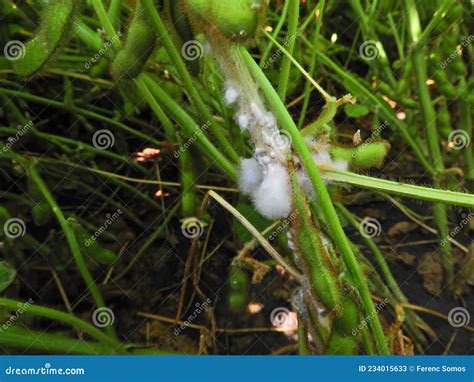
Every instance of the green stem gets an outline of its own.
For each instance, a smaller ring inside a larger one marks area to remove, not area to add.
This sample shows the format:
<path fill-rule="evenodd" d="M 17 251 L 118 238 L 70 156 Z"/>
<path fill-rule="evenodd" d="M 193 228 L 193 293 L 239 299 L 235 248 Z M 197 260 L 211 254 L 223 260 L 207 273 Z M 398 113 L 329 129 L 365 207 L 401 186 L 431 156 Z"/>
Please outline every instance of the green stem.
<path fill-rule="evenodd" d="M 400 289 L 398 284 L 393 275 L 383 255 L 373 240 L 368 235 L 362 235 L 367 245 L 373 253 L 376 261 L 382 272 L 389 287 L 401 302 L 405 302 L 406 298 Z M 355 229 L 359 229 L 360 225 L 349 210 L 343 205 L 337 202 L 336 206 L 342 215 Z"/>
<path fill-rule="evenodd" d="M 287 35 L 288 47 L 287 52 L 288 50 L 289 55 L 292 55 L 294 50 L 296 39 L 296 35 L 298 27 L 299 13 L 299 0 L 287 0 L 289 2 L 288 19 L 288 28 Z M 291 62 L 289 57 L 286 55 L 283 57 L 280 74 L 280 79 L 278 89 L 278 93 L 282 101 L 285 102 L 289 79 L 291 66 Z"/>
<path fill-rule="evenodd" d="M 230 179 L 235 180 L 237 179 L 237 172 L 235 166 L 226 158 L 222 154 L 208 139 L 205 135 L 203 131 L 189 115 L 154 81 L 149 77 L 142 75 L 145 83 L 152 93 L 161 104 L 173 117 L 186 132 L 187 135 L 194 138 L 199 147 L 206 155 L 212 164 L 216 164 Z"/>
<path fill-rule="evenodd" d="M 36 184 L 46 200 L 51 207 L 63 231 L 75 261 L 88 289 L 98 308 L 105 307 L 105 303 L 93 278 L 86 265 L 76 238 L 63 213 L 36 169 L 34 164 L 30 163 L 28 160 L 8 149 L 2 144 L 1 149 L 6 155 L 15 160 L 21 165 L 30 173 L 31 177 Z M 112 326 L 108 326 L 106 329 L 110 336 L 116 338 L 115 330 Z"/>
<path fill-rule="evenodd" d="M 116 31 L 102 1 L 103 0 L 91 0 L 91 3 L 99 19 L 99 20 L 113 45 L 114 49 L 118 51 L 121 49 L 121 45 L 120 41 L 117 37 Z"/>
<path fill-rule="evenodd" d="M 452 205 L 462 206 L 470 208 L 474 208 L 474 195 L 439 189 L 417 186 L 409 184 L 400 183 L 383 179 L 375 178 L 349 172 L 331 169 L 324 169 L 324 179 L 331 181 L 338 182 L 376 191 L 382 191 L 391 194 L 415 199 Z"/>
<path fill-rule="evenodd" d="M 417 86 L 422 119 L 425 128 L 429 151 L 433 165 L 437 175 L 444 171 L 444 166 L 440 148 L 437 128 L 436 123 L 436 113 L 434 109 L 427 83 L 427 69 L 425 55 L 425 50 L 418 47 L 412 54 L 412 58 L 415 74 Z M 412 44 L 416 44 L 419 40 L 421 35 L 421 26 L 418 14 L 414 0 L 404 0 L 408 18 L 410 34 L 412 40 Z M 434 207 L 434 219 L 439 231 L 439 241 L 444 240 L 449 234 L 448 220 L 446 213 L 446 209 L 444 205 L 436 204 Z M 447 274 L 448 283 L 452 282 L 453 274 L 453 269 L 452 248 L 450 242 L 446 242 L 446 245 L 441 246 L 443 264 Z M 434 184 L 437 188 L 440 184 L 439 179 L 435 176 Z"/>
<path fill-rule="evenodd" d="M 405 140 L 412 149 L 417 158 L 429 174 L 433 176 L 436 174 L 435 170 L 427 159 L 421 147 L 414 139 L 411 135 L 406 125 L 400 120 L 396 116 L 393 111 L 386 102 L 376 95 L 372 90 L 367 88 L 351 74 L 342 67 L 332 60 L 321 51 L 317 51 L 317 55 L 323 64 L 332 70 L 342 79 L 347 81 L 365 97 L 365 101 L 378 108 L 381 118 L 385 118 L 390 123 L 394 125 L 398 129 Z"/>
<path fill-rule="evenodd" d="M 312 44 L 314 48 L 311 53 L 310 66 L 308 73 L 311 78 L 313 78 L 316 67 L 317 60 L 316 59 L 316 49 L 318 39 L 319 39 L 325 5 L 325 0 L 320 0 L 318 4 L 315 8 L 316 25 L 314 31 Z M 311 89 L 310 90 L 311 84 L 307 81 L 305 84 L 304 94 L 304 98 L 299 120 L 298 125 L 300 131 L 303 126 L 308 108 L 310 99 Z"/>
<path fill-rule="evenodd" d="M 381 324 L 371 298 L 371 296 L 366 279 L 355 257 L 349 242 L 344 232 L 321 175 L 314 162 L 311 154 L 303 138 L 293 120 L 270 83 L 259 67 L 245 48 L 242 48 L 242 54 L 252 74 L 260 86 L 268 101 L 272 105 L 280 123 L 289 132 L 292 139 L 292 143 L 302 163 L 308 174 L 315 191 L 324 216 L 326 220 L 332 236 L 340 251 L 345 263 L 357 285 L 366 313 L 372 317 L 371 325 L 379 350 L 381 354 L 389 354 L 387 343 Z"/>
<path fill-rule="evenodd" d="M 355 12 L 358 20 L 360 20 L 364 38 L 366 41 L 371 39 L 375 40 L 378 53 L 378 60 L 374 61 L 380 64 L 381 68 L 385 75 L 387 80 L 392 87 L 396 87 L 397 81 L 394 76 L 389 64 L 386 52 L 377 34 L 373 28 L 371 23 L 370 16 L 366 14 L 359 0 L 350 0 L 351 6 Z M 373 61 L 369 61 L 370 64 Z"/>
<path fill-rule="evenodd" d="M 77 148 L 94 154 L 98 156 L 102 156 L 122 162 L 132 167 L 146 175 L 148 172 L 144 167 L 132 161 L 128 157 L 111 152 L 112 151 L 98 149 L 93 146 L 80 141 L 48 133 L 44 133 L 32 128 L 32 134 L 39 138 L 49 142 L 51 142 L 60 146 L 63 144 L 73 146 Z M 0 135 L 4 133 L 14 135 L 18 130 L 14 128 L 2 128 Z"/>
<path fill-rule="evenodd" d="M 41 352 L 65 355 L 73 354 L 80 355 L 117 355 L 115 347 L 107 346 L 101 344 L 68 337 L 57 334 L 47 334 L 41 331 L 22 330 L 11 326 L 9 329 L 3 332 L 0 337 L 0 344 L 5 347 L 9 347 L 19 349 L 26 349 L 30 351 L 36 350 Z"/>
<path fill-rule="evenodd" d="M 290 3 L 289 1 L 285 1 L 283 7 L 282 12 L 279 19 L 278 23 L 273 32 L 272 35 L 275 39 L 277 38 L 285 22 L 287 16 L 288 10 Z M 261 68 L 265 68 L 268 64 L 267 61 L 273 47 L 273 43 L 271 43 L 266 45 L 266 47 L 261 56 L 259 65 Z"/>
<path fill-rule="evenodd" d="M 165 131 L 166 137 L 174 142 L 175 135 L 175 129 L 173 124 L 168 117 L 161 107 L 157 102 L 155 98 L 146 85 L 142 77 L 138 77 L 138 78 L 134 80 L 138 88 L 144 97 L 147 101 L 150 107 L 162 124 Z"/>
<path fill-rule="evenodd" d="M 472 110 L 467 98 L 469 95 L 469 91 L 464 91 L 459 98 L 460 122 L 461 128 L 465 131 L 467 136 L 472 138 L 473 134 L 472 114 Z M 472 143 L 464 148 L 464 156 L 465 176 L 468 183 L 467 188 L 471 191 L 474 184 L 474 170 L 473 149 L 474 143 Z M 465 89 L 467 85 L 465 79 L 463 78 L 460 83 L 461 88 Z"/>
<path fill-rule="evenodd" d="M 190 98 L 193 102 L 202 118 L 202 123 L 210 123 L 212 132 L 221 147 L 230 157 L 234 163 L 240 162 L 240 157 L 222 131 L 222 127 L 217 124 L 211 114 L 195 86 L 191 76 L 183 61 L 182 57 L 176 48 L 168 31 L 155 7 L 153 0 L 142 0 L 143 7 L 148 16 L 153 27 L 167 51 L 174 66 L 177 70 L 184 84 L 184 86 Z"/>
<path fill-rule="evenodd" d="M 33 95 L 26 92 L 10 90 L 8 89 L 0 88 L 0 93 L 22 98 L 33 102 L 66 110 L 72 113 L 77 113 L 77 117 L 86 117 L 103 122 L 110 125 L 115 126 L 124 131 L 139 138 L 144 141 L 157 146 L 161 145 L 160 141 L 147 134 L 142 133 L 111 118 L 106 117 L 100 114 L 84 109 L 75 106 L 70 108 L 62 102 L 57 101 L 47 98 Z"/>
<path fill-rule="evenodd" d="M 110 346 L 114 348 L 119 348 L 123 346 L 115 339 L 113 339 L 92 325 L 74 316 L 74 315 L 50 308 L 28 304 L 23 313 L 28 316 L 38 316 L 47 318 L 65 323 L 87 334 L 102 343 L 106 346 Z M 10 311 L 15 311 L 25 304 L 18 301 L 5 298 L 0 298 L 0 308 L 5 308 Z"/>

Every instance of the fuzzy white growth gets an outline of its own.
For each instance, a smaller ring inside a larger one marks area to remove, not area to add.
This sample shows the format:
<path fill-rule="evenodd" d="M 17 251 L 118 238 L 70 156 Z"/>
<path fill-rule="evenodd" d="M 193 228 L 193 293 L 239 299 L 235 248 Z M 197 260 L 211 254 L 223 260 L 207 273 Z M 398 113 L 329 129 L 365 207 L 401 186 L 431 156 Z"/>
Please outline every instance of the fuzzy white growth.
<path fill-rule="evenodd" d="M 330 241 L 328 237 L 323 233 L 321 231 L 320 236 L 320 238 L 323 246 L 328 250 L 329 250 L 330 245 Z"/>
<path fill-rule="evenodd" d="M 289 176 L 285 167 L 279 163 L 272 162 L 268 166 L 265 172 L 263 181 L 255 192 L 252 193 L 252 197 L 255 207 L 260 214 L 269 219 L 277 219 L 287 217 L 291 211 L 291 195 L 289 183 Z"/>
<path fill-rule="evenodd" d="M 321 151 L 316 154 L 313 154 L 313 159 L 316 164 L 322 166 L 329 166 L 333 163 L 332 162 L 330 155 L 328 151 Z"/>
<path fill-rule="evenodd" d="M 258 162 L 253 158 L 249 159 L 243 159 L 240 164 L 239 171 L 239 189 L 245 194 L 249 195 L 256 191 L 256 190 L 262 182 L 263 178 L 263 173 L 262 168 Z"/>
<path fill-rule="evenodd" d="M 250 105 L 250 111 L 257 122 L 259 123 L 263 120 L 264 120 L 266 112 L 259 107 L 255 102 L 251 102 Z"/>
<path fill-rule="evenodd" d="M 314 200 L 315 194 L 313 187 L 313 186 L 309 177 L 305 171 L 301 170 L 297 171 L 297 177 L 299 185 L 311 201 Z"/>
<path fill-rule="evenodd" d="M 239 113 L 238 113 L 236 118 L 237 120 L 237 122 L 240 127 L 242 131 L 248 130 L 250 123 L 250 115 L 246 113 L 241 112 Z"/>
<path fill-rule="evenodd" d="M 348 171 L 349 169 L 349 165 L 347 161 L 341 160 L 334 160 L 331 166 L 335 169 L 343 171 Z"/>
<path fill-rule="evenodd" d="M 227 105 L 231 105 L 237 102 L 240 96 L 240 92 L 238 88 L 230 82 L 227 82 L 225 86 L 225 92 L 224 99 L 225 97 L 225 102 Z"/>
<path fill-rule="evenodd" d="M 261 122 L 263 123 L 261 124 L 267 128 L 274 128 L 277 126 L 275 117 L 272 112 L 267 112 L 264 116 Z"/>
<path fill-rule="evenodd" d="M 323 149 L 318 152 L 319 153 L 313 154 L 313 159 L 314 161 L 318 166 L 331 168 L 339 170 L 346 171 L 348 170 L 348 162 L 343 160 L 333 160 L 330 155 L 327 149 Z"/>

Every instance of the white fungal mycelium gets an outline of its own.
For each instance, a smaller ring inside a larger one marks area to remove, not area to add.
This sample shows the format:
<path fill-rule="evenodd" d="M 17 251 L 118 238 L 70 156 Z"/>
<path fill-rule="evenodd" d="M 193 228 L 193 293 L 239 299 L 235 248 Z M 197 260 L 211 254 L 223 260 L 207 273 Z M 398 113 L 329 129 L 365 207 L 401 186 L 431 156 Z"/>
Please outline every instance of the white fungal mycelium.
<path fill-rule="evenodd" d="M 290 147 L 281 136 L 275 117 L 272 112 L 267 110 L 258 90 L 257 86 L 245 67 L 238 67 L 230 66 L 217 57 L 219 63 L 226 78 L 224 85 L 224 101 L 229 106 L 234 106 L 236 110 L 235 119 L 241 130 L 249 132 L 255 147 L 254 157 L 242 160 L 239 167 L 239 187 L 242 192 L 250 196 L 257 211 L 262 215 L 270 219 L 286 218 L 291 213 L 291 194 L 289 176 L 286 166 L 287 155 Z"/>
<path fill-rule="evenodd" d="M 289 176 L 286 167 L 279 163 L 271 162 L 264 170 L 264 175 L 262 183 L 259 186 L 251 195 L 255 207 L 261 214 L 269 219 L 277 219 L 287 217 L 291 211 L 291 201 L 292 203 L 289 181 Z"/>
<path fill-rule="evenodd" d="M 235 120 L 242 132 L 248 132 L 253 142 L 255 149 L 253 158 L 242 160 L 239 167 L 239 187 L 242 192 L 250 196 L 257 211 L 262 215 L 270 219 L 279 219 L 286 218 L 291 212 L 292 196 L 289 174 L 287 168 L 287 160 L 291 145 L 290 139 L 278 129 L 277 121 L 273 113 L 266 108 L 257 85 L 244 64 L 239 59 L 239 55 L 231 48 L 209 38 L 213 54 L 219 65 L 225 78 L 224 87 L 224 101 L 227 106 L 235 108 Z M 315 152 L 313 158 L 316 164 L 322 167 L 329 167 L 343 169 L 347 169 L 347 164 L 332 160 L 327 147 L 313 141 L 308 143 L 313 147 L 321 146 Z M 303 190 L 312 200 L 315 196 L 312 185 L 305 170 L 299 164 L 297 172 L 297 176 Z M 299 160 L 295 156 L 294 161 L 298 164 Z"/>
<path fill-rule="evenodd" d="M 263 171 L 261 166 L 254 157 L 249 159 L 243 159 L 240 164 L 239 171 L 239 188 L 244 194 L 248 195 L 252 195 L 257 189 L 263 181 Z"/>

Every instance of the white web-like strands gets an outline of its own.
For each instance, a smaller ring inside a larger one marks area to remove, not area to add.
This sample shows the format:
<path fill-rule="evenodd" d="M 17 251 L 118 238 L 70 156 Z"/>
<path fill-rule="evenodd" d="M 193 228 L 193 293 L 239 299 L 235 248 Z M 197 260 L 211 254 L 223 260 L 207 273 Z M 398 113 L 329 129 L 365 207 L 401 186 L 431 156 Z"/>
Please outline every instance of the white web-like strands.
<path fill-rule="evenodd" d="M 291 213 L 292 197 L 289 174 L 286 166 L 291 147 L 291 139 L 280 131 L 274 114 L 266 108 L 258 87 L 242 60 L 236 47 L 223 44 L 210 38 L 209 42 L 210 50 L 222 71 L 225 79 L 224 86 L 224 100 L 227 106 L 235 108 L 235 119 L 242 132 L 246 131 L 250 134 L 255 148 L 253 158 L 242 160 L 239 166 L 239 186 L 241 191 L 250 196 L 257 211 L 266 218 L 273 219 L 286 218 Z M 329 167 L 347 170 L 347 162 L 331 160 L 327 145 L 311 142 L 312 147 L 318 147 L 313 156 L 316 164 Z M 297 172 L 298 180 L 306 194 L 311 198 L 315 196 L 313 188 L 306 171 L 300 166 Z M 293 157 L 294 162 L 299 164 L 299 158 Z"/>

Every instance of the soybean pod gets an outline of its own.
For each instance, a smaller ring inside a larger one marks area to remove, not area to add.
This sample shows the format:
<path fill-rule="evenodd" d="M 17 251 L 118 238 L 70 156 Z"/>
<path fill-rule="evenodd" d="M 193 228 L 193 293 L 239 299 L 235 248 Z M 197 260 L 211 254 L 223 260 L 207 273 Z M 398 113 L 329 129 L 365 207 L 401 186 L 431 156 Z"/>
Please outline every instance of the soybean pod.
<path fill-rule="evenodd" d="M 249 283 L 249 277 L 246 271 L 238 266 L 232 265 L 230 269 L 229 282 L 229 292 L 228 301 L 230 310 L 235 313 L 239 313 L 244 312 L 247 306 Z"/>
<path fill-rule="evenodd" d="M 354 355 L 357 349 L 358 339 L 358 327 L 360 320 L 358 308 L 357 304 L 349 293 L 343 300 L 342 311 L 342 315 L 333 321 L 333 328 L 326 347 L 325 353 L 329 355 Z"/>
<path fill-rule="evenodd" d="M 118 53 L 112 64 L 111 68 L 112 76 L 116 79 L 134 79 L 141 73 L 145 64 L 152 52 L 156 43 L 157 37 L 148 21 L 148 17 L 142 5 L 141 0 L 137 0 L 132 20 L 129 26 L 125 42 L 123 47 Z"/>
<path fill-rule="evenodd" d="M 293 191 L 293 209 L 298 219 L 293 219 L 291 228 L 295 247 L 295 255 L 300 260 L 304 272 L 310 284 L 311 289 L 321 303 L 336 316 L 340 315 L 342 307 L 342 297 L 335 267 L 332 262 L 328 252 L 321 240 L 319 231 L 314 224 L 306 198 L 299 184 L 294 166 L 291 161 L 289 163 L 292 189 Z"/>
<path fill-rule="evenodd" d="M 198 200 L 196 188 L 196 176 L 191 153 L 191 147 L 186 147 L 180 144 L 179 164 L 181 172 L 182 192 L 181 201 L 183 214 L 185 217 L 194 216 L 196 215 L 198 204 Z M 181 143 L 182 139 L 178 139 Z"/>
<path fill-rule="evenodd" d="M 378 168 L 382 166 L 385 158 L 390 150 L 390 144 L 384 141 L 383 142 L 371 143 L 366 143 L 356 147 L 350 148 L 333 146 L 330 151 L 332 158 L 347 161 L 352 169 L 357 170 L 372 168 Z"/>
<path fill-rule="evenodd" d="M 216 37 L 218 35 L 223 38 L 231 40 L 235 42 L 246 42 L 254 38 L 263 20 L 268 2 L 267 0 L 236 0 L 232 1 L 212 0 L 182 0 L 181 4 L 191 17 L 191 20 L 196 24 L 201 26 Z"/>

